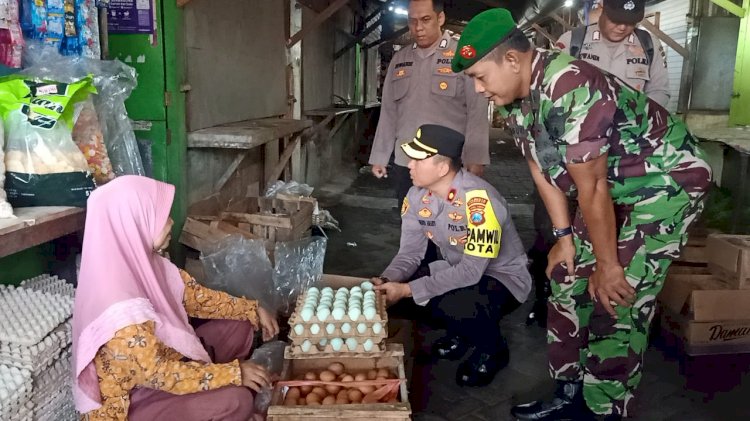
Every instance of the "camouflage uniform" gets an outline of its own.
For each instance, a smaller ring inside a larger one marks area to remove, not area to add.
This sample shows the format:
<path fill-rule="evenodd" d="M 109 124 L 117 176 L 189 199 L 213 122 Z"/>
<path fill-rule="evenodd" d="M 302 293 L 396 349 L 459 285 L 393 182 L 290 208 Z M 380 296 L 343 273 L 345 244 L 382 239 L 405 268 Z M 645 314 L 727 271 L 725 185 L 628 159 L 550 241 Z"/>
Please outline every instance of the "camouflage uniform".
<path fill-rule="evenodd" d="M 635 304 L 629 308 L 616 306 L 617 320 L 612 319 L 599 302 L 591 302 L 586 285 L 597 261 L 580 209 L 574 219 L 573 226 L 576 251 L 576 275 L 571 277 L 561 265 L 553 270 L 548 322 L 549 361 L 551 374 L 558 381 L 584 381 L 584 396 L 590 409 L 596 413 L 627 415 L 628 405 L 640 380 L 643 354 L 647 347 L 648 327 L 653 316 L 656 296 L 662 287 L 668 266 L 686 242 L 688 226 L 697 218 L 702 208 L 702 200 L 711 181 L 711 171 L 695 141 L 682 123 L 643 94 L 587 63 L 558 52 L 536 50 L 533 57 L 531 96 L 499 110 L 512 130 L 517 145 L 528 159 L 533 159 L 541 168 L 548 182 L 569 196 L 575 195 L 576 189 L 565 163 L 582 163 L 608 153 L 610 190 L 617 220 L 618 256 L 625 272 L 625 278 L 636 291 Z"/>

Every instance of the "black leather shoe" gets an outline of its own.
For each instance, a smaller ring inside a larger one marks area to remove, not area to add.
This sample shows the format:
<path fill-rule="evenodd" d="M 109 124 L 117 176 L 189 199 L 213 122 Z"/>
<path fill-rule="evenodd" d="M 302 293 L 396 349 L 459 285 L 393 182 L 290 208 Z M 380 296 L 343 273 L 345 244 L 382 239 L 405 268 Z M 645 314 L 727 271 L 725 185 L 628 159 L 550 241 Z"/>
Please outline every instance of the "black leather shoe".
<path fill-rule="evenodd" d="M 497 373 L 508 365 L 509 361 L 509 354 L 507 349 L 497 353 L 491 354 L 479 350 L 475 350 L 466 361 L 462 362 L 457 369 L 456 378 L 457 384 L 461 386 L 480 387 L 485 386 L 491 383 Z"/>
<path fill-rule="evenodd" d="M 447 336 L 440 339 L 433 344 L 433 352 L 436 357 L 442 359 L 447 359 L 453 361 L 460 359 L 465 354 L 469 347 L 462 339 L 456 336 Z"/>
<path fill-rule="evenodd" d="M 526 325 L 529 326 L 536 324 L 543 328 L 546 328 L 547 322 L 547 309 L 546 300 L 542 302 L 536 301 L 528 315 L 526 321 Z"/>
<path fill-rule="evenodd" d="M 514 406 L 511 410 L 511 414 L 515 419 L 523 421 L 532 420 L 556 421 L 560 420 L 581 421 L 587 421 L 596 419 L 586 405 L 582 395 L 583 386 L 582 382 L 569 382 L 557 381 L 557 389 L 552 400 L 548 401 L 538 401 Z"/>

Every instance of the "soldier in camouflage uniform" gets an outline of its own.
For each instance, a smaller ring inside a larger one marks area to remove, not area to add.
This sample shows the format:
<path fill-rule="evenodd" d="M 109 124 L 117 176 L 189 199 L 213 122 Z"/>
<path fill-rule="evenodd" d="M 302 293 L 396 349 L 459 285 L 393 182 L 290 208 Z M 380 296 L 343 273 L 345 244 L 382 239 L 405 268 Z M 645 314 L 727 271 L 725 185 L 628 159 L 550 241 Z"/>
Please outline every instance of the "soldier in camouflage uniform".
<path fill-rule="evenodd" d="M 551 374 L 559 384 L 554 399 L 515 406 L 511 412 L 517 419 L 586 419 L 594 416 L 607 419 L 619 419 L 626 415 L 641 375 L 642 364 L 657 294 L 661 289 L 669 266 L 687 240 L 687 228 L 698 217 L 712 174 L 696 142 L 683 123 L 647 97 L 611 75 L 564 53 L 533 49 L 506 9 L 493 9 L 477 15 L 464 30 L 453 65 L 454 72 L 464 71 L 475 79 L 476 89 L 495 102 L 510 126 L 518 147 L 522 150 L 555 227 L 554 232 L 558 240 L 549 255 L 548 273 L 552 280 L 548 322 L 549 365 Z M 567 206 L 568 198 L 575 195 L 580 206 L 571 224 Z"/>

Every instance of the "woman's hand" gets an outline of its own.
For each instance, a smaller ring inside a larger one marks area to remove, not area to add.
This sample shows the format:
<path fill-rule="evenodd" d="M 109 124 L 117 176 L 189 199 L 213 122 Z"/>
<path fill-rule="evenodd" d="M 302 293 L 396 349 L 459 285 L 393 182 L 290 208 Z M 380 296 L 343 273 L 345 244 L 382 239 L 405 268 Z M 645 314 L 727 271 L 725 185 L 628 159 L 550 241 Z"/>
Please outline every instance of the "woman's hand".
<path fill-rule="evenodd" d="M 561 263 L 565 263 L 569 276 L 575 276 L 575 257 L 576 251 L 572 235 L 567 235 L 567 236 L 560 238 L 551 249 L 548 255 L 548 265 L 545 272 L 548 279 L 551 279 L 551 273 L 555 266 Z"/>
<path fill-rule="evenodd" d="M 607 312 L 615 319 L 617 316 L 612 303 L 625 307 L 629 307 L 635 298 L 635 289 L 626 281 L 623 268 L 618 264 L 597 264 L 595 270 L 589 278 L 588 291 L 592 299 L 598 299 Z"/>
<path fill-rule="evenodd" d="M 275 337 L 279 332 L 279 325 L 276 316 L 259 305 L 258 308 L 258 313 L 260 325 L 262 332 L 262 337 L 264 341 L 268 341 Z"/>
<path fill-rule="evenodd" d="M 271 386 L 271 375 L 264 367 L 249 361 L 245 361 L 240 363 L 242 381 L 242 385 L 251 389 L 256 392 L 260 392 L 262 388 Z"/>

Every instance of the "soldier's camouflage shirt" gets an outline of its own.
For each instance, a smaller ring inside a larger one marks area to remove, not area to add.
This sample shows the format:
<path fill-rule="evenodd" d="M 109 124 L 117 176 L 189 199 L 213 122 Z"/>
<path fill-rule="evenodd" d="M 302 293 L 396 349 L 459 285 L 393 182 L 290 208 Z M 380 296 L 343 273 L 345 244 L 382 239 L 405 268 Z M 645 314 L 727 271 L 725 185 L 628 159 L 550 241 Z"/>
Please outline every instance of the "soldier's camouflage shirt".
<path fill-rule="evenodd" d="M 533 54 L 531 88 L 529 97 L 500 108 L 500 115 L 505 119 L 517 145 L 527 159 L 533 159 L 539 166 L 550 183 L 568 195 L 575 194 L 575 185 L 566 168 L 567 163 L 583 163 L 608 153 L 609 175 L 613 200 L 620 204 L 634 204 L 644 199 L 643 192 L 650 176 L 662 177 L 668 175 L 689 194 L 704 193 L 711 176 L 710 168 L 703 158 L 703 154 L 684 124 L 644 94 L 621 82 L 615 77 L 586 62 L 560 52 L 538 49 Z"/>

